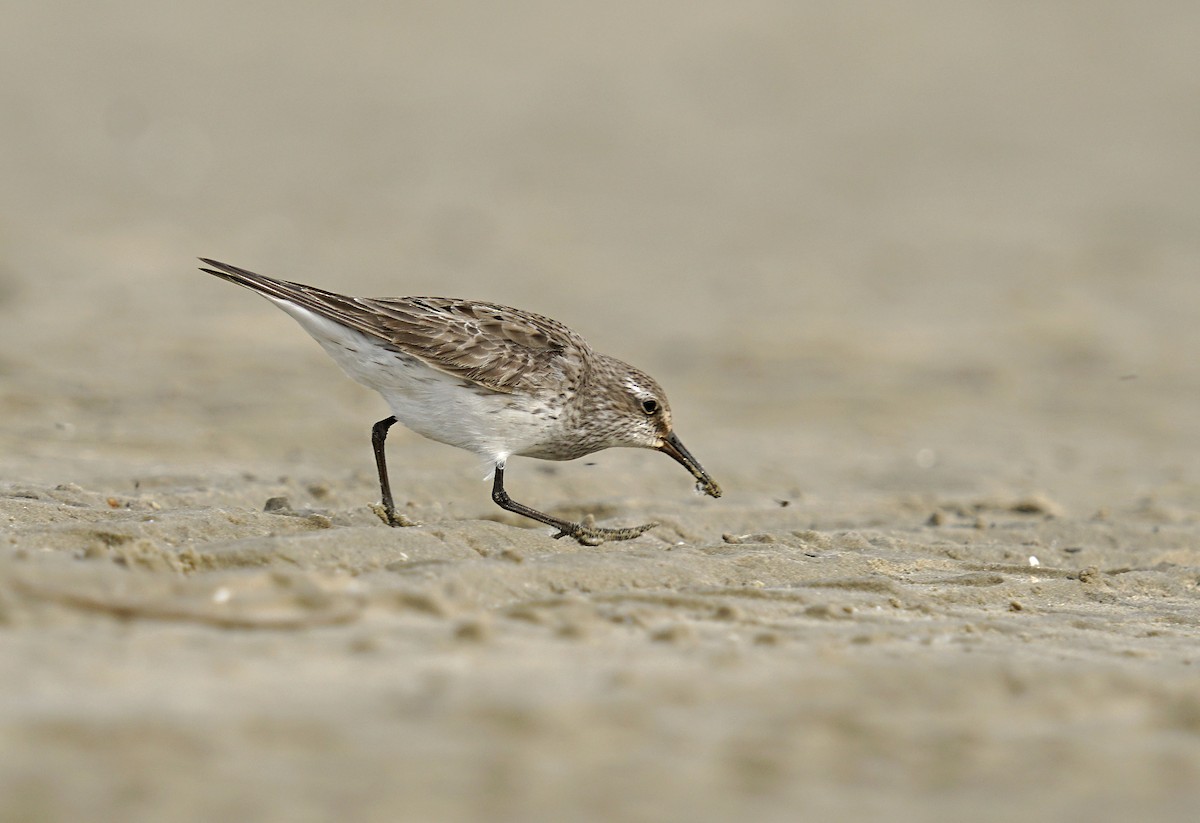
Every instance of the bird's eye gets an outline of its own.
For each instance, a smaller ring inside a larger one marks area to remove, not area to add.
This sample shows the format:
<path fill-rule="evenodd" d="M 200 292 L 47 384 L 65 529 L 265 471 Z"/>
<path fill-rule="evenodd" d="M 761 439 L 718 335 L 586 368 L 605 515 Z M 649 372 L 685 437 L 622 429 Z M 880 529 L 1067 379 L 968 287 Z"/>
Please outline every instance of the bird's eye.
<path fill-rule="evenodd" d="M 642 401 L 641 406 L 642 410 L 648 415 L 655 414 L 659 409 L 659 404 L 655 399 L 651 398 Z"/>

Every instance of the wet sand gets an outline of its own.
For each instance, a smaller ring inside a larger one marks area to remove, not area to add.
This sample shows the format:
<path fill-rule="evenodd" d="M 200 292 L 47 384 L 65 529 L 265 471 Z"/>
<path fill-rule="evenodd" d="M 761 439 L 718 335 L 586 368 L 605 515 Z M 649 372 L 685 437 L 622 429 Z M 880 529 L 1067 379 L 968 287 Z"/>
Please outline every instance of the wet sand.
<path fill-rule="evenodd" d="M 1200 801 L 1200 323 L 1200 116 L 1194 100 L 1200 15 L 1191 4 L 872 4 L 837 10 L 783 3 L 610 5 L 580 13 L 541 3 L 316 11 L 122 3 L 106 8 L 20 2 L 0 38 L 0 173 L 0 820 L 238 820 L 1191 820 Z M 614 451 L 566 464 L 514 459 L 506 478 L 514 498 L 566 517 L 663 525 L 635 541 L 592 548 L 550 539 L 550 530 L 498 510 L 475 457 L 394 428 L 389 451 L 398 503 L 423 526 L 388 530 L 367 508 L 378 496 L 368 434 L 384 403 L 345 378 L 295 323 L 264 300 L 195 270 L 199 254 L 347 293 L 487 298 L 555 316 L 664 383 L 682 439 L 727 491 L 720 501 L 699 497 L 681 467 L 654 452 Z"/>

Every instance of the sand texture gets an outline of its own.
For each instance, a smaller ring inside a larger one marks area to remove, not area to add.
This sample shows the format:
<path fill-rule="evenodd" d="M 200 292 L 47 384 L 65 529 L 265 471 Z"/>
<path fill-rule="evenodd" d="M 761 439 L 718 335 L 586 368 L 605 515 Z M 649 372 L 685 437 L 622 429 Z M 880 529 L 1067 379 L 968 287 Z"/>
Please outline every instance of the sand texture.
<path fill-rule="evenodd" d="M 1200 7 L 1192 2 L 632 3 L 100 4 L 15 1 L 0 32 L 0 821 L 400 821 L 1195 820 L 1200 793 Z M 388 412 L 379 397 L 347 379 L 293 320 L 259 297 L 195 270 L 200 255 L 354 295 L 454 295 L 520 306 L 566 321 L 601 350 L 645 368 L 669 391 L 678 434 L 727 492 L 720 501 L 697 496 L 687 472 L 659 453 L 615 450 L 565 464 L 514 458 L 506 476 L 513 498 L 558 515 L 613 526 L 661 521 L 637 541 L 584 548 L 497 508 L 476 458 L 395 427 L 388 444 L 398 507 L 423 526 L 389 530 L 368 509 L 378 499 L 369 427 Z"/>

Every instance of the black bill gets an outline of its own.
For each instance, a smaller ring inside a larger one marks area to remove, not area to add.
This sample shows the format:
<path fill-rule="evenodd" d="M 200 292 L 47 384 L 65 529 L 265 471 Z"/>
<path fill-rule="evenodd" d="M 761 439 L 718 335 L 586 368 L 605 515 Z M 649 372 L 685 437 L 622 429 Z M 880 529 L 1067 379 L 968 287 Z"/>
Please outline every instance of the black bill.
<path fill-rule="evenodd" d="M 697 490 L 718 499 L 722 493 L 720 487 L 708 474 L 694 457 L 690 453 L 674 433 L 670 433 L 662 439 L 658 449 L 674 459 L 686 468 L 697 480 Z"/>

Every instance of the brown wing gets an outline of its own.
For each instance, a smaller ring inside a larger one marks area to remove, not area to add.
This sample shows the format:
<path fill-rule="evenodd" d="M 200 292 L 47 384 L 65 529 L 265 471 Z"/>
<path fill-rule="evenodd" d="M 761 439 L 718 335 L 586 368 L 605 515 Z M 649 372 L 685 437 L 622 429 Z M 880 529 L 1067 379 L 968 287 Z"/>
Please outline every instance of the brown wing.
<path fill-rule="evenodd" d="M 212 260 L 200 258 L 213 268 L 205 271 L 268 296 L 288 301 L 375 338 L 438 369 L 493 390 L 505 393 L 557 383 L 564 386 L 575 381 L 586 364 L 589 350 L 580 336 L 561 323 L 539 315 L 500 305 L 460 299 L 429 297 L 378 299 L 349 297 L 302 284 L 278 280 Z"/>
<path fill-rule="evenodd" d="M 448 372 L 495 390 L 507 392 L 549 382 L 546 378 L 557 377 L 560 382 L 570 382 L 583 366 L 586 345 L 579 336 L 561 323 L 539 315 L 500 305 L 468 300 L 431 297 L 413 297 L 396 299 L 359 299 L 355 302 L 367 308 L 367 320 L 374 333 L 398 348 Z"/>

